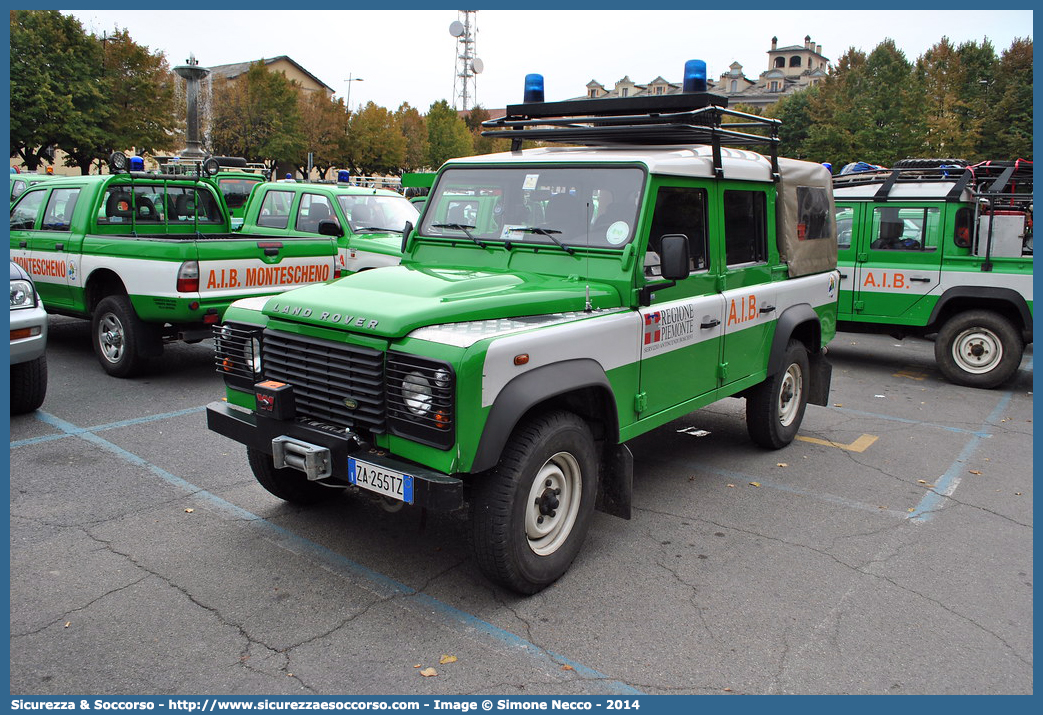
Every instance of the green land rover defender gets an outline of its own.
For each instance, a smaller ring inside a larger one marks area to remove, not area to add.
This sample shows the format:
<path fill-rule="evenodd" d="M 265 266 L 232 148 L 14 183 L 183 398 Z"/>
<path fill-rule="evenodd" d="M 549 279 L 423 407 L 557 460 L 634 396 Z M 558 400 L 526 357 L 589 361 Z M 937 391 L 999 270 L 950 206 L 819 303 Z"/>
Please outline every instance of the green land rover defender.
<path fill-rule="evenodd" d="M 375 493 L 392 504 L 447 510 L 468 506 L 476 561 L 491 580 L 522 593 L 535 593 L 561 577 L 579 552 L 595 508 L 629 519 L 635 466 L 627 441 L 725 397 L 746 398 L 748 431 L 755 444 L 780 449 L 794 440 L 808 402 L 825 405 L 831 376 L 823 348 L 834 335 L 839 284 L 831 178 L 822 165 L 777 158 L 777 122 L 730 111 L 724 98 L 698 91 L 664 97 L 520 104 L 509 107 L 505 118 L 486 123 L 488 133 L 514 139 L 512 152 L 450 160 L 439 170 L 418 225 L 405 233 L 401 265 L 358 273 L 330 283 L 237 302 L 216 330 L 216 366 L 226 379 L 226 399 L 208 405 L 208 427 L 246 445 L 249 463 L 260 484 L 280 498 L 301 504 L 331 498 L 331 486 Z M 521 140 L 538 139 L 547 147 L 521 150 Z M 764 155 L 738 147 L 766 146 Z"/>

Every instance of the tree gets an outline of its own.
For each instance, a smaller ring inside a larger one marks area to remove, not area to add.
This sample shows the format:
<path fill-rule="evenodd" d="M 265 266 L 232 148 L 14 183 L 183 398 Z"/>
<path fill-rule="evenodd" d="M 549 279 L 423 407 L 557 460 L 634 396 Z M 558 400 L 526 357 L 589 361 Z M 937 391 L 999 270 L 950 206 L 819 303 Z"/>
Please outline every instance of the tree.
<path fill-rule="evenodd" d="M 1001 56 L 994 77 L 987 80 L 984 87 L 986 106 L 980 154 L 985 158 L 1008 160 L 1023 158 L 1031 160 L 1033 155 L 1033 44 L 1031 39 L 1017 38 Z"/>
<path fill-rule="evenodd" d="M 428 166 L 429 154 L 428 150 L 429 144 L 426 120 L 417 109 L 404 102 L 395 113 L 396 121 L 406 141 L 406 148 L 401 172 L 421 171 Z"/>
<path fill-rule="evenodd" d="M 106 143 L 102 126 L 115 109 L 106 103 L 100 76 L 102 66 L 100 45 L 86 34 L 78 20 L 51 10 L 12 10 L 10 14 L 10 140 L 11 156 L 19 156 L 30 171 L 36 171 L 42 162 L 53 162 L 53 148 L 100 147 Z"/>
<path fill-rule="evenodd" d="M 428 140 L 429 142 L 428 165 L 433 168 L 439 167 L 450 158 L 472 155 L 474 149 L 471 135 L 465 123 L 446 100 L 440 100 L 432 104 L 427 115 Z"/>
<path fill-rule="evenodd" d="M 249 161 L 264 162 L 272 171 L 280 161 L 298 165 L 305 150 L 306 140 L 301 128 L 301 117 L 298 105 L 298 85 L 279 73 L 268 72 L 262 60 L 252 64 L 248 71 L 233 80 L 215 80 L 213 88 L 210 145 L 215 154 L 243 156 Z"/>
<path fill-rule="evenodd" d="M 349 153 L 348 134 L 348 123 L 349 117 L 343 99 L 331 100 L 322 91 L 301 92 L 299 104 L 301 116 L 301 127 L 305 140 L 307 150 L 313 154 L 313 165 L 323 180 L 331 167 L 347 165 Z M 298 167 L 302 174 L 306 174 L 306 162 Z"/>
<path fill-rule="evenodd" d="M 392 113 L 370 101 L 349 120 L 348 155 L 353 168 L 364 175 L 384 174 L 397 172 L 404 162 L 406 154 L 406 141 Z"/>
<path fill-rule="evenodd" d="M 133 147 L 138 155 L 174 150 L 183 140 L 183 116 L 178 110 L 176 88 L 177 77 L 171 72 L 163 54 L 150 52 L 148 48 L 135 43 L 127 31 L 116 28 L 112 35 L 103 39 L 93 38 L 102 48 L 102 63 L 99 81 L 106 106 L 113 110 L 99 117 L 100 144 L 93 146 L 84 142 L 62 147 L 67 153 L 66 165 L 79 167 L 84 174 L 88 173 L 92 162 L 104 160 L 115 150 L 127 150 Z"/>
<path fill-rule="evenodd" d="M 800 159 L 806 159 L 810 156 L 806 145 L 814 120 L 810 109 L 812 101 L 817 94 L 817 87 L 811 87 L 782 98 L 780 101 L 766 108 L 765 117 L 777 119 L 782 122 L 779 132 L 780 145 L 779 155 Z"/>

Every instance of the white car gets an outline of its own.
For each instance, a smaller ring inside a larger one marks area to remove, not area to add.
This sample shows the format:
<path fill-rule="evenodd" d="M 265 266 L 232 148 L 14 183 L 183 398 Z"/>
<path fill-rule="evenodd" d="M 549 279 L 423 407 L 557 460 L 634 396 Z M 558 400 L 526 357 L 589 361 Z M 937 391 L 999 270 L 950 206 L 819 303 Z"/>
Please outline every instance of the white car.
<path fill-rule="evenodd" d="M 47 315 L 28 273 L 11 260 L 10 324 L 11 390 L 11 414 L 20 414 L 33 411 L 41 406 L 46 395 L 47 379 L 47 368 L 45 352 L 47 336 Z"/>

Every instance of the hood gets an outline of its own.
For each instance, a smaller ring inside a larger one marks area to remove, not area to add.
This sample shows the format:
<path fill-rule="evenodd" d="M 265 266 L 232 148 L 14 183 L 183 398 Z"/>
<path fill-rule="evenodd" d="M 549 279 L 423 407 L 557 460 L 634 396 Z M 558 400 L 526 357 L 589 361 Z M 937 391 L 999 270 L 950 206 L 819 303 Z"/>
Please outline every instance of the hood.
<path fill-rule="evenodd" d="M 513 272 L 506 273 L 459 269 L 418 268 L 413 266 L 396 266 L 361 272 L 327 284 L 317 284 L 289 291 L 269 299 L 264 309 L 265 315 L 325 327 L 337 327 L 384 338 L 399 338 L 418 328 L 438 324 L 584 310 L 588 285 L 593 308 L 619 308 L 621 299 L 616 290 L 605 284 L 585 281 L 576 276 L 560 277 Z"/>

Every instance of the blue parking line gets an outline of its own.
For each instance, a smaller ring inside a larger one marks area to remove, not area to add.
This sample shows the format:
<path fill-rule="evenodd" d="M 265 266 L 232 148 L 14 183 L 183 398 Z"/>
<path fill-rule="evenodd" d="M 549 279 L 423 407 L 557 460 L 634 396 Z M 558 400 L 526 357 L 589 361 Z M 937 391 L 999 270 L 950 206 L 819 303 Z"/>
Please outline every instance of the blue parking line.
<path fill-rule="evenodd" d="M 348 576 L 358 584 L 381 599 L 403 598 L 401 603 L 422 617 L 430 617 L 433 612 L 447 625 L 457 625 L 498 642 L 514 653 L 522 654 L 556 670 L 567 664 L 580 678 L 603 681 L 610 694 L 641 695 L 641 691 L 597 671 L 537 645 L 349 559 L 338 553 L 275 524 L 173 474 L 95 434 L 90 429 L 82 428 L 42 411 L 36 411 L 36 418 L 58 429 L 66 436 L 78 437 L 129 463 L 147 470 L 167 483 L 259 529 L 276 545 L 298 555 L 315 560 L 335 573 Z M 133 424 L 149 420 L 144 418 L 102 426 L 107 430 L 116 425 Z M 199 408 L 166 415 L 184 414 L 204 409 Z"/>
<path fill-rule="evenodd" d="M 197 413 L 205 411 L 205 406 L 198 406 L 177 411 L 141 417 L 85 428 L 76 427 L 44 412 L 38 412 L 38 419 L 53 426 L 60 422 L 66 426 L 61 433 L 31 438 L 10 442 L 12 448 L 28 445 L 32 445 L 77 436 L 85 432 L 96 432 L 114 429 Z"/>
<path fill-rule="evenodd" d="M 982 440 L 991 436 L 990 432 L 984 430 L 980 433 L 973 435 L 947 471 L 924 496 L 916 507 L 906 517 L 917 523 L 923 523 L 931 519 L 936 512 L 944 505 L 944 501 L 952 495 L 960 483 L 965 472 L 968 461 L 980 444 Z M 995 424 L 1012 400 L 1013 392 L 1007 392 L 993 411 L 986 420 L 986 425 L 991 426 Z"/>

